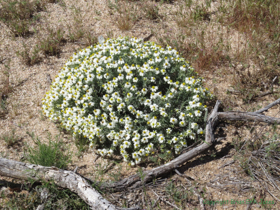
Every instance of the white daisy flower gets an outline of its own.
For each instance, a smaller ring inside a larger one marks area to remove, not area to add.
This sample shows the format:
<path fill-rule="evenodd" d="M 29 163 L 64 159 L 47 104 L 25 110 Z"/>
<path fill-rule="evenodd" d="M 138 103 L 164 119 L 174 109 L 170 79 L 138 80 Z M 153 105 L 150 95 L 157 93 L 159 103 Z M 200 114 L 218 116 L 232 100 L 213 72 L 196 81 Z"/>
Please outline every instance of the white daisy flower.
<path fill-rule="evenodd" d="M 201 128 L 200 127 L 197 131 L 197 134 L 204 134 L 204 130 Z"/>
<path fill-rule="evenodd" d="M 199 110 L 196 110 L 194 113 L 196 117 L 200 117 L 202 114 L 203 113 Z"/>
<path fill-rule="evenodd" d="M 142 92 L 143 96 L 144 95 L 146 94 L 148 90 L 145 88 L 143 88 L 141 92 Z"/>
<path fill-rule="evenodd" d="M 169 134 L 173 131 L 172 130 L 171 128 L 167 128 L 166 130 L 167 134 Z"/>
<path fill-rule="evenodd" d="M 182 128 L 183 127 L 186 125 L 185 121 L 180 121 L 179 124 Z"/>
<path fill-rule="evenodd" d="M 170 122 L 173 124 L 175 124 L 179 121 L 175 118 L 170 118 Z"/>
<path fill-rule="evenodd" d="M 150 108 L 153 112 L 158 110 L 158 105 L 157 104 L 153 104 L 149 106 L 151 107 Z"/>
<path fill-rule="evenodd" d="M 131 87 L 131 83 L 130 82 L 126 82 L 124 87 L 127 88 Z"/>

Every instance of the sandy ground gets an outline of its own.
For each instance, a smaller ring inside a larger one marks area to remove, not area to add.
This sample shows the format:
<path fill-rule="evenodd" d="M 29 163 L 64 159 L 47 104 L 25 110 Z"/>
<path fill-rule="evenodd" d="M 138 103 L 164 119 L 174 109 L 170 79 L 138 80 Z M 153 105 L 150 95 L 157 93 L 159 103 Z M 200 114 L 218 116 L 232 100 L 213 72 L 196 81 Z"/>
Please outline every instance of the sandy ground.
<path fill-rule="evenodd" d="M 65 134 L 61 134 L 56 125 L 41 114 L 41 101 L 50 86 L 48 75 L 53 79 L 71 55 L 81 47 L 79 40 L 75 43 L 68 42 L 63 46 L 59 57 L 54 56 L 42 57 L 43 61 L 31 67 L 25 65 L 15 52 L 22 50 L 23 41 L 34 47 L 38 39 L 33 36 L 26 38 L 14 37 L 6 26 L 0 22 L 0 56 L 6 59 L 11 59 L 9 74 L 9 84 L 14 90 L 7 99 L 8 114 L 0 118 L 0 136 L 15 129 L 15 134 L 21 139 L 15 146 L 8 148 L 4 141 L 0 139 L 0 146 L 1 156 L 19 161 L 23 158 L 23 145 L 35 146 L 32 140 L 26 132 L 32 132 L 44 142 L 48 142 L 48 133 L 54 137 L 59 134 L 73 154 L 73 163 L 68 167 L 71 171 L 78 165 L 78 172 L 83 175 L 92 179 L 101 179 L 106 180 L 111 178 L 108 174 L 120 170 L 123 177 L 137 173 L 138 168 L 132 168 L 123 163 L 114 166 L 100 178 L 96 172 L 96 168 L 107 167 L 112 161 L 100 158 L 95 162 L 96 155 L 91 152 L 85 152 L 81 157 L 77 155 L 78 151 L 71 136 Z M 212 158 L 209 154 L 203 158 L 199 157 L 181 167 L 179 171 L 194 180 L 205 192 L 208 201 L 225 201 L 224 205 L 211 206 L 206 204 L 206 209 L 246 209 L 247 205 L 242 202 L 253 198 L 255 194 L 258 199 L 262 199 L 269 201 L 275 200 L 267 193 L 261 196 L 260 191 L 264 186 L 258 182 L 253 180 L 243 172 L 236 160 L 233 164 L 220 168 L 222 165 L 234 160 L 235 148 L 230 144 L 239 134 L 244 138 L 251 138 L 249 132 L 240 127 L 232 126 L 227 126 L 222 129 L 227 133 L 226 138 L 216 145 L 217 156 Z M 80 26 L 85 27 L 95 36 L 103 35 L 105 37 L 131 36 L 143 38 L 151 34 L 151 29 L 160 34 L 169 28 L 173 34 L 180 32 L 174 20 L 174 16 L 182 4 L 182 1 L 176 1 L 172 4 L 165 4 L 161 6 L 159 12 L 164 18 L 160 21 L 143 18 L 143 12 L 140 8 L 140 3 L 136 4 L 130 8 L 130 12 L 135 14 L 137 21 L 129 31 L 122 31 L 117 26 L 119 15 L 108 7 L 108 2 L 104 0 L 87 1 L 83 0 L 76 1 L 64 0 L 66 8 L 56 4 L 47 4 L 47 11 L 40 12 L 41 17 L 32 28 L 40 31 L 38 37 L 44 37 L 47 33 L 46 27 L 60 28 L 66 31 L 65 36 L 67 38 L 68 26 L 76 27 L 74 19 L 74 8 L 79 8 L 83 21 Z M 200 72 L 205 79 L 205 85 L 216 95 L 218 99 L 232 106 L 233 110 L 245 111 L 253 107 L 265 106 L 276 99 L 268 95 L 260 100 L 249 105 L 244 105 L 237 95 L 228 96 L 225 91 L 230 88 L 234 70 L 228 67 L 221 67 L 225 73 L 218 74 L 221 69 L 216 68 L 214 74 L 207 72 Z M 237 50 L 236 39 L 242 39 L 242 35 L 235 31 L 231 31 L 228 35 L 228 41 L 232 47 L 232 51 Z M 210 22 L 204 26 L 209 32 L 209 40 L 214 33 L 220 33 L 215 24 Z M 0 64 L 1 80 L 2 88 L 5 84 L 6 78 L 4 73 L 6 69 L 4 65 L 6 61 Z M 266 114 L 270 116 L 280 117 L 279 106 L 270 110 Z M 182 179 L 183 184 L 188 183 L 181 177 L 175 174 L 169 179 Z M 272 205 L 272 209 L 280 209 L 279 203 Z M 258 204 L 254 204 L 251 209 L 258 209 L 262 207 Z M 150 41 L 157 42 L 157 37 L 153 36 Z M 213 1 L 212 6 L 214 11 L 217 3 Z M 144 170 L 149 170 L 151 166 L 145 166 Z M 167 205 L 165 209 L 173 209 Z M 242 49 L 242 43 L 237 47 Z M 234 204 L 234 200 L 239 202 Z M 193 205 L 190 209 L 195 209 Z"/>

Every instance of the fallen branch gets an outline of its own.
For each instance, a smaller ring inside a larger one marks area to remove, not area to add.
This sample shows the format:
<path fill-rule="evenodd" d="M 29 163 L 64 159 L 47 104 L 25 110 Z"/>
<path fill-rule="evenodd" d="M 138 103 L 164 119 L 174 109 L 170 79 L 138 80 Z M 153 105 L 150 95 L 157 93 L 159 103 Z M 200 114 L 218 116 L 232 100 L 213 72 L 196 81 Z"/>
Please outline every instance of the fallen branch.
<path fill-rule="evenodd" d="M 266 107 L 259 110 L 254 113 L 262 113 L 266 111 L 274 106 L 278 104 L 280 104 L 280 97 L 279 99 L 268 105 Z"/>
<path fill-rule="evenodd" d="M 218 118 L 222 120 L 226 120 L 243 121 L 250 121 L 263 122 L 273 124 L 280 124 L 280 118 L 278 118 L 267 116 L 254 112 L 219 112 L 218 114 Z"/>
<path fill-rule="evenodd" d="M 93 209 L 97 209 L 116 210 L 116 207 L 108 201 L 102 197 L 102 195 L 90 186 L 87 181 L 78 175 L 71 171 L 62 170 L 55 167 L 46 167 L 11 160 L 3 158 L 0 158 L 0 175 L 10 177 L 21 179 L 29 180 L 31 179 L 35 181 L 54 181 L 55 184 L 61 187 L 70 189 L 71 191 L 76 193 Z"/>

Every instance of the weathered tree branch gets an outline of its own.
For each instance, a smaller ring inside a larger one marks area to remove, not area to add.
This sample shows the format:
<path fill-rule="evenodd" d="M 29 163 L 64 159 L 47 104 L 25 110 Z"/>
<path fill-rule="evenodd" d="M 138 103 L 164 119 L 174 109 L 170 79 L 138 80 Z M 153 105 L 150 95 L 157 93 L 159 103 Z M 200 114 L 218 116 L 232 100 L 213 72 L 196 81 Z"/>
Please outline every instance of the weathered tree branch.
<path fill-rule="evenodd" d="M 266 111 L 274 106 L 278 104 L 280 104 L 280 98 L 278 99 L 272 103 L 261 109 L 255 112 L 256 113 L 262 113 Z"/>
<path fill-rule="evenodd" d="M 268 116 L 263 115 L 255 112 L 219 112 L 218 114 L 218 118 L 222 120 L 226 120 L 243 121 L 253 121 L 269 123 L 274 124 L 280 124 L 280 118 L 276 118 Z"/>
<path fill-rule="evenodd" d="M 43 180 L 48 182 L 53 180 L 55 184 L 61 187 L 70 189 L 71 191 L 76 193 L 93 209 L 97 209 L 116 210 L 116 207 L 108 201 L 102 197 L 102 195 L 90 186 L 87 181 L 78 175 L 71 171 L 62 170 L 55 167 L 46 167 L 10 160 L 4 158 L 0 158 L 0 175 L 10 177 L 27 180 L 31 179 L 35 181 Z"/>

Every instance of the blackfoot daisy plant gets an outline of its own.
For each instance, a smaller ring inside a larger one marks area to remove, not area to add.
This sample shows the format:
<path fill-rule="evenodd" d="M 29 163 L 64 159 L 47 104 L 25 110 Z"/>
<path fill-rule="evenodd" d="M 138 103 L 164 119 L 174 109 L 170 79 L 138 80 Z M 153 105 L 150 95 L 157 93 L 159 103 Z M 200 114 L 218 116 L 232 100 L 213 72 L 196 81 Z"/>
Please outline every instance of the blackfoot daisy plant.
<path fill-rule="evenodd" d="M 121 37 L 116 39 L 108 39 L 95 46 L 91 46 L 74 54 L 64 66 L 43 99 L 43 112 L 50 120 L 61 123 L 62 127 L 72 132 L 75 137 L 88 139 L 94 152 L 103 156 L 122 155 L 123 159 L 133 165 L 140 163 L 155 150 L 165 153 L 172 153 L 179 154 L 181 150 L 204 133 L 203 123 L 207 106 L 203 103 L 212 96 L 208 90 L 202 87 L 202 79 L 198 78 L 192 67 L 181 57 L 177 51 L 169 46 L 165 49 L 151 42 L 144 42 L 140 39 L 134 38 Z"/>

